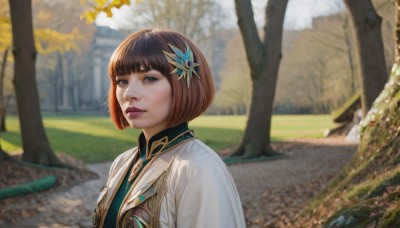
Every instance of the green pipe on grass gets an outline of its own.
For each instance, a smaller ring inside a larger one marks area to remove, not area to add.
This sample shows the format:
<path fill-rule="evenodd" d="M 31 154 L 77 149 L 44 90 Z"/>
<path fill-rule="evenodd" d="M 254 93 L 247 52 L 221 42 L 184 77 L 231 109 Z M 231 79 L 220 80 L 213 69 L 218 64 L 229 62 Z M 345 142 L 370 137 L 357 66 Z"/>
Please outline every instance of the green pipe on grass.
<path fill-rule="evenodd" d="M 50 175 L 33 181 L 21 184 L 15 185 L 2 189 L 0 189 L 0 200 L 3 199 L 33 193 L 46 190 L 51 188 L 55 185 L 56 181 L 56 176 L 52 175 Z"/>

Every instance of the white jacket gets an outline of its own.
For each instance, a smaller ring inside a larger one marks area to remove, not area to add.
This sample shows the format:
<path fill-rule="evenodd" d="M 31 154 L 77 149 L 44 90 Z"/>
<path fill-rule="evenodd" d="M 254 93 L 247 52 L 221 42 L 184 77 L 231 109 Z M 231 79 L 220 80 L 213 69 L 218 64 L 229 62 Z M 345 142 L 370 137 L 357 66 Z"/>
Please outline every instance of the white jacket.
<path fill-rule="evenodd" d="M 245 227 L 244 217 L 238 193 L 232 177 L 223 161 L 213 150 L 197 139 L 191 139 L 159 153 L 151 159 L 136 179 L 121 205 L 118 215 L 117 227 L 134 227 L 134 218 L 140 220 L 149 227 L 182 228 L 196 227 L 213 228 L 226 228 Z M 120 155 L 111 166 L 108 180 L 99 197 L 94 220 L 96 227 L 102 227 L 110 204 L 133 160 L 139 154 L 136 147 Z"/>

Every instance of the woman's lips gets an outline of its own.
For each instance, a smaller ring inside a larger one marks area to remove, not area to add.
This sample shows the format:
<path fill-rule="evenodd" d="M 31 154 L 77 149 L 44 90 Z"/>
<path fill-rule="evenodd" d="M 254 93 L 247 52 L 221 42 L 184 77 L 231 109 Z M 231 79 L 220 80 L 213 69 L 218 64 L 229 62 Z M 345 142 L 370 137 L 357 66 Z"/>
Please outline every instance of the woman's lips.
<path fill-rule="evenodd" d="M 139 108 L 134 107 L 130 107 L 126 109 L 125 112 L 126 113 L 128 117 L 133 118 L 137 117 L 141 115 L 146 112 L 146 111 Z"/>

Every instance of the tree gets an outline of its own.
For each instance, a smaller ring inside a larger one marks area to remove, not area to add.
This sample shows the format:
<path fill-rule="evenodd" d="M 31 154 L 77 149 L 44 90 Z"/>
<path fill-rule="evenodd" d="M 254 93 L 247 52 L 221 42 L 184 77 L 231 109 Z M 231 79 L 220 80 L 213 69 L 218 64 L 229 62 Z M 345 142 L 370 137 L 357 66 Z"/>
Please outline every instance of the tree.
<path fill-rule="evenodd" d="M 9 0 L 10 12 L 12 28 L 13 42 L 13 54 L 15 62 L 14 69 L 14 83 L 17 100 L 17 104 L 21 129 L 23 145 L 23 159 L 27 161 L 50 166 L 61 166 L 62 164 L 51 148 L 44 129 L 39 104 L 35 73 L 35 60 L 37 54 L 34 43 L 32 19 L 31 0 L 25 0 L 17 1 Z"/>
<path fill-rule="evenodd" d="M 357 73 L 358 65 L 355 52 L 355 43 L 352 36 L 352 24 L 349 14 L 343 4 L 339 13 L 312 18 L 312 28 L 308 28 L 300 30 L 285 30 L 283 37 L 283 53 L 284 57 L 280 64 L 276 96 L 274 103 L 274 113 L 322 113 L 321 106 L 327 107 L 327 114 L 338 108 L 354 95 L 353 88 L 357 91 L 361 91 L 360 81 Z M 373 0 L 374 5 L 379 15 L 383 17 L 382 26 L 382 37 L 385 49 L 386 69 L 389 71 L 393 64 L 394 58 L 393 32 L 394 24 L 394 17 L 393 4 L 388 0 Z M 326 85 L 322 96 L 317 95 L 318 93 L 316 89 L 320 84 L 318 80 L 312 80 L 317 83 L 310 87 L 309 79 L 313 76 L 317 76 L 318 68 L 323 60 L 326 67 L 322 82 Z M 299 4 L 304 4 L 300 0 Z M 331 7 L 335 7 L 334 3 Z"/>
<path fill-rule="evenodd" d="M 58 53 L 56 53 L 55 66 L 45 70 L 44 74 L 51 86 L 53 91 L 52 95 L 53 99 L 53 111 L 56 113 L 60 112 L 59 111 L 60 88 L 62 85 L 63 75 L 62 62 L 61 55 L 58 51 Z"/>
<path fill-rule="evenodd" d="M 252 95 L 249 116 L 242 141 L 239 146 L 232 155 L 237 156 L 252 157 L 266 155 L 271 155 L 275 153 L 272 149 L 270 143 L 270 137 L 272 110 L 276 87 L 279 64 L 282 57 L 281 53 L 283 25 L 284 17 L 288 0 L 269 0 L 266 9 L 266 22 L 264 28 L 264 38 L 261 42 L 253 16 L 251 1 L 245 0 L 235 0 L 235 6 L 238 19 L 238 24 L 241 31 L 251 72 L 250 72 L 252 83 Z"/>
<path fill-rule="evenodd" d="M 243 75 L 250 75 L 250 70 L 246 61 L 245 50 L 241 36 L 238 30 L 228 31 L 225 36 L 229 37 L 226 46 L 224 55 L 225 57 L 224 63 L 221 70 L 221 75 L 217 93 L 213 102 L 219 113 L 226 114 L 247 114 L 248 108 L 250 104 L 250 99 L 251 91 L 248 89 L 251 88 L 251 83 L 249 79 Z"/>
<path fill-rule="evenodd" d="M 106 13 L 109 18 L 113 15 L 112 10 L 114 8 L 118 9 L 125 5 L 129 5 L 131 4 L 131 0 L 115 0 L 111 1 L 105 0 L 94 0 L 94 4 L 90 4 L 90 9 L 85 12 L 84 14 L 84 18 L 89 22 L 94 22 L 97 16 L 100 12 L 104 12 Z M 134 2 L 139 3 L 137 2 L 142 2 L 142 0 L 137 0 Z M 82 1 L 84 5 L 87 2 L 83 1 Z"/>
<path fill-rule="evenodd" d="M 6 132 L 6 112 L 9 101 L 12 93 L 10 92 L 6 96 L 4 86 L 5 76 L 6 66 L 9 49 L 7 48 L 4 53 L 3 56 L 0 73 L 0 121 L 0 131 L 2 132 Z"/>
<path fill-rule="evenodd" d="M 356 44 L 357 61 L 359 66 L 359 75 L 362 91 L 362 107 L 364 116 L 371 107 L 373 102 L 382 90 L 387 79 L 387 74 L 385 61 L 383 44 L 381 34 L 381 25 L 382 19 L 376 12 L 370 0 L 343 0 L 350 14 L 353 24 L 353 33 L 355 38 Z"/>
<path fill-rule="evenodd" d="M 279 72 L 276 96 L 274 103 L 274 113 L 329 113 L 351 96 L 350 91 L 350 84 L 348 75 L 349 71 L 349 64 L 346 60 L 346 52 L 341 51 L 346 44 L 342 38 L 343 34 L 340 21 L 337 20 L 337 15 L 331 15 L 313 19 L 313 28 L 299 30 L 286 30 L 283 37 L 283 51 L 285 58 L 282 59 Z M 332 34 L 327 35 L 324 28 L 330 28 L 329 30 Z"/>
<path fill-rule="evenodd" d="M 78 84 L 78 80 L 74 71 L 73 62 L 76 56 L 71 53 L 67 53 L 65 56 L 67 57 L 67 65 L 68 73 L 67 71 L 68 77 L 68 82 L 66 86 L 67 91 L 69 98 L 69 99 L 71 102 L 72 110 L 75 111 L 76 111 L 77 108 L 75 95 L 74 91 Z"/>
<path fill-rule="evenodd" d="M 274 153 L 270 145 L 270 134 L 272 110 L 276 85 L 279 63 L 282 57 L 281 50 L 283 23 L 286 8 L 288 0 L 269 0 L 266 9 L 266 23 L 264 29 L 265 36 L 262 42 L 260 38 L 253 18 L 253 14 L 251 2 L 246 0 L 235 0 L 238 23 L 241 31 L 246 50 L 247 58 L 251 69 L 252 89 L 252 99 L 250 109 L 249 118 L 242 142 L 233 155 L 246 156 L 250 157 L 264 155 L 270 155 Z M 118 8 L 126 4 L 130 4 L 130 1 L 108 1 L 96 0 L 97 6 L 92 7 L 91 11 L 87 12 L 86 17 L 90 20 L 94 20 L 99 12 L 105 12 L 110 16 L 112 15 L 111 8 Z M 175 3 L 174 7 L 187 7 L 188 5 L 184 4 L 176 5 Z M 182 9 L 176 12 L 181 12 L 188 13 Z M 189 28 L 197 28 L 188 24 Z"/>
<path fill-rule="evenodd" d="M 3 87 L 7 58 L 8 53 L 9 49 L 7 49 L 4 53 L 1 67 L 0 76 L 0 125 L 0 132 L 6 132 L 6 124 L 5 119 L 6 121 L 6 115 L 5 115 L 8 102 L 11 96 L 10 95 L 5 97 L 5 101 L 4 99 L 3 92 L 4 92 Z M 9 157 L 7 153 L 2 149 L 1 142 L 1 138 L 0 140 L 0 162 L 5 160 Z"/>
<path fill-rule="evenodd" d="M 1 142 L 0 143 L 0 162 L 4 161 L 9 159 L 10 156 L 2 149 Z"/>
<path fill-rule="evenodd" d="M 11 27 L 9 21 L 9 11 L 8 7 L 2 7 L 0 10 L 0 51 L 4 52 L 2 56 L 1 68 L 0 73 L 0 131 L 6 132 L 6 114 L 8 103 L 11 97 L 12 93 L 12 89 L 8 82 L 8 77 L 6 77 L 7 67 L 8 58 L 10 50 L 11 42 L 9 42 L 11 39 Z M 4 0 L 0 0 L 0 4 L 4 5 L 8 5 Z"/>
<path fill-rule="evenodd" d="M 386 67 L 386 68 L 389 73 L 394 63 L 395 55 L 395 46 L 393 40 L 393 33 L 396 21 L 392 19 L 395 17 L 395 13 L 393 9 L 394 5 L 395 4 L 393 0 L 372 0 L 373 3 L 377 12 L 382 18 L 382 27 L 381 25 L 382 33 L 382 41 L 383 39 Z"/>
<path fill-rule="evenodd" d="M 398 198 L 400 193 L 399 184 L 400 172 L 399 168 L 400 160 L 400 93 L 400 65 L 400 0 L 396 0 L 395 10 L 396 14 L 395 39 L 396 48 L 395 61 L 388 81 L 361 123 L 361 138 L 360 143 L 355 154 L 340 173 L 331 181 L 328 187 L 314 204 L 314 208 L 308 211 L 306 216 L 297 222 L 306 227 L 316 226 L 315 221 L 325 224 L 325 227 L 342 227 L 362 225 L 364 227 L 400 227 L 400 208 Z"/>
<path fill-rule="evenodd" d="M 217 36 L 220 32 L 224 25 L 224 13 L 222 8 L 218 1 L 214 0 L 166 0 L 162 1 L 154 0 L 136 0 L 134 4 L 130 4 L 134 1 L 126 0 L 119 1 L 115 0 L 111 1 L 95 0 L 95 5 L 88 11 L 84 14 L 87 21 L 94 21 L 98 13 L 104 12 L 111 17 L 113 8 L 119 8 L 125 5 L 131 5 L 132 10 L 134 16 L 123 23 L 128 27 L 135 29 L 141 27 L 156 27 L 173 29 L 189 37 L 196 42 L 203 52 L 207 59 L 212 59 L 215 49 Z M 213 61 L 208 63 L 213 67 Z"/>
<path fill-rule="evenodd" d="M 32 142 L 42 137 L 43 125 L 41 119 L 39 112 L 40 121 L 37 121 L 36 108 L 36 104 L 31 102 L 31 97 L 35 102 L 35 98 L 27 95 L 37 94 L 37 88 L 31 88 L 26 92 L 21 92 L 22 89 L 36 86 L 35 74 L 29 73 L 29 77 L 33 77 L 34 83 L 30 84 L 31 79 L 19 77 L 19 79 L 13 78 L 14 85 L 20 85 L 19 95 L 20 99 L 17 98 L 17 103 L 20 102 L 25 106 L 25 113 L 28 108 L 30 113 L 18 117 L 27 119 L 21 125 L 21 129 L 23 141 L 24 153 L 23 158 L 29 161 L 34 162 L 51 165 L 55 165 L 60 164 L 53 153 L 48 151 L 41 154 L 43 151 L 36 148 L 48 147 L 48 141 L 46 136 L 44 141 Z M 44 27 L 33 30 L 36 38 L 34 42 L 39 54 L 50 55 L 55 52 L 62 53 L 66 51 L 75 50 L 79 49 L 75 42 L 82 37 L 76 29 L 69 33 L 61 33 L 49 28 Z M 5 56 L 8 49 L 11 45 L 12 38 L 15 39 L 12 35 L 10 17 L 10 11 L 8 4 L 5 0 L 0 0 L 1 4 L 7 7 L 2 7 L 0 11 L 0 50 L 5 50 Z M 7 104 L 11 96 L 11 92 L 4 96 L 5 91 L 6 92 L 4 80 L 5 78 L 4 73 L 5 67 L 2 67 L 1 95 L 2 94 L 0 105 L 2 128 L 5 127 L 5 117 Z M 31 2 L 27 8 L 26 4 L 22 9 L 19 6 L 27 3 L 16 3 L 14 7 L 14 12 L 13 18 L 16 19 L 15 13 L 25 13 L 26 10 L 31 10 Z M 14 59 L 16 55 L 27 61 L 20 52 L 20 48 L 29 46 L 29 41 L 23 46 L 17 47 L 14 39 L 14 47 L 13 51 Z M 18 31 L 14 31 L 17 28 L 13 28 L 13 32 L 20 34 L 24 33 L 19 29 L 25 29 L 33 25 L 19 26 Z M 35 63 L 36 50 L 32 49 L 31 55 Z M 33 68 L 30 66 L 25 69 L 18 72 L 21 77 L 21 72 L 27 73 L 27 69 Z M 32 155 L 33 148 L 37 149 L 37 155 Z M 21 62 L 14 64 L 14 68 L 21 65 Z M 6 66 L 5 57 L 1 65 Z M 35 124 L 42 125 L 41 127 L 32 127 L 32 125 L 39 126 Z M 19 37 L 20 42 L 25 37 Z M 32 104 L 33 106 L 27 106 L 27 104 Z M 32 17 L 29 22 L 32 24 Z M 34 122 L 28 125 L 27 122 Z M 14 24 L 19 23 L 14 20 Z M 26 95 L 30 99 L 25 99 Z M 29 139 L 29 143 L 24 141 Z M 25 153 L 31 154 L 26 156 Z M 38 128 L 38 132 L 34 131 Z M 15 8 L 18 4 L 18 9 Z M 25 150 L 26 147 L 30 150 Z"/>
<path fill-rule="evenodd" d="M 211 57 L 213 49 L 215 46 L 215 40 L 216 36 L 220 31 L 223 25 L 224 18 L 222 9 L 218 2 L 214 0 L 167 0 L 163 1 L 153 0 L 147 0 L 131 6 L 135 17 L 131 17 L 130 20 L 132 24 L 135 28 L 140 27 L 157 27 L 173 29 L 191 38 L 199 45 L 206 56 Z"/>
<path fill-rule="evenodd" d="M 345 53 L 348 60 L 349 69 L 350 69 L 348 82 L 349 88 L 350 93 L 348 97 L 353 96 L 356 92 L 356 78 L 355 67 L 354 61 L 352 44 L 351 39 L 351 32 L 349 28 L 349 19 L 348 14 L 339 14 L 335 15 L 340 22 L 343 30 L 343 34 L 341 35 L 332 32 L 332 28 L 324 28 L 316 29 L 322 34 L 333 37 L 340 40 L 344 41 L 346 47 L 342 47 L 343 45 L 338 46 L 337 44 L 333 44 L 321 38 L 315 40 L 321 43 L 325 46 L 336 50 L 337 51 Z"/>
<path fill-rule="evenodd" d="M 33 17 L 35 30 L 39 30 L 54 31 L 46 36 L 50 39 L 40 41 L 41 44 L 46 47 L 54 45 L 64 39 L 62 49 L 51 53 L 40 53 L 40 49 L 37 47 L 40 54 L 37 59 L 37 78 L 39 82 L 44 82 L 38 84 L 41 98 L 50 104 L 54 104 L 54 100 L 58 98 L 58 105 L 66 107 L 70 107 L 74 110 L 78 108 L 75 103 L 79 93 L 78 86 L 79 81 L 85 80 L 84 77 L 91 73 L 87 71 L 83 71 L 84 67 L 91 69 L 87 63 L 88 53 L 92 46 L 93 36 L 95 32 L 95 25 L 87 23 L 79 18 L 84 11 L 81 5 L 73 1 L 63 0 L 54 1 L 40 0 L 33 0 Z M 61 64 L 57 63 L 59 58 L 61 58 Z M 47 74 L 51 73 L 50 81 Z M 34 38 L 39 38 L 36 33 Z M 55 90 L 57 90 L 57 96 L 55 96 Z M 53 73 L 58 72 L 58 74 Z"/>

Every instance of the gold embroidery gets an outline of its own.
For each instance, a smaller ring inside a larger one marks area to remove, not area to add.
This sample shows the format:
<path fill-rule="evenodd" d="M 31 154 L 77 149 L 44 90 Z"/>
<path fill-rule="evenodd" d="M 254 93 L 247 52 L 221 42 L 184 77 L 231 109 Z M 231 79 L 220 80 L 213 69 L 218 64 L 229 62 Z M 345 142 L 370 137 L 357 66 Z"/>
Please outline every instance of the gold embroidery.
<path fill-rule="evenodd" d="M 169 173 L 171 167 L 175 157 L 173 157 L 167 168 L 152 182 L 151 186 L 145 186 L 144 191 L 137 197 L 131 202 L 135 206 L 126 212 L 122 215 L 120 223 L 120 227 L 146 227 L 157 228 L 159 227 L 159 223 L 161 204 L 167 191 L 167 181 Z"/>
<path fill-rule="evenodd" d="M 117 221 L 117 227 L 120 227 L 122 221 L 127 212 L 121 212 L 123 205 L 127 204 L 128 199 L 137 183 L 141 178 L 147 171 L 148 169 L 158 157 L 167 152 L 170 151 L 179 145 L 180 145 L 185 142 L 192 139 L 193 138 L 187 138 L 189 139 L 185 139 L 177 144 L 174 145 L 166 148 L 165 150 L 161 150 L 152 157 L 148 164 L 147 164 L 135 179 L 128 192 L 123 200 L 120 208 L 118 212 Z M 190 133 L 196 138 L 192 130 L 188 130 L 180 134 L 170 141 L 169 141 L 168 145 L 182 136 L 189 132 Z M 171 166 L 175 156 L 174 156 L 168 166 L 168 167 L 159 177 L 163 175 L 163 173 L 167 172 Z M 157 215 L 155 219 L 159 220 L 161 202 L 160 200 L 160 205 L 158 209 Z M 160 194 L 157 191 L 157 195 L 161 195 L 161 200 L 165 194 L 167 190 L 166 183 L 165 184 L 165 192 L 164 194 Z M 148 150 L 149 147 L 147 145 L 146 157 L 150 156 L 149 155 Z M 153 182 L 158 180 L 158 178 L 156 178 Z M 156 222 L 157 226 L 159 225 L 159 222 Z M 146 190 L 142 190 L 145 191 L 148 189 L 146 186 Z M 147 184 L 145 185 L 149 187 L 152 185 L 148 186 Z M 155 214 L 153 214 L 153 218 L 154 216 Z"/>
<path fill-rule="evenodd" d="M 159 140 L 155 141 L 151 144 L 151 147 L 149 151 L 149 147 L 147 144 L 146 155 L 146 159 L 149 159 L 156 155 L 160 156 L 159 155 L 165 152 L 165 149 L 173 142 L 178 139 L 182 136 L 189 132 L 195 138 L 197 138 L 192 130 L 186 130 L 186 131 L 178 135 L 170 141 L 169 141 L 167 136 L 166 136 Z M 161 149 L 157 150 L 159 151 L 155 153 L 156 148 L 160 147 L 161 145 Z"/>
<path fill-rule="evenodd" d="M 105 219 L 106 216 L 109 208 L 113 200 L 109 200 L 105 202 L 102 202 L 105 200 L 101 200 L 97 206 L 95 210 L 95 218 L 97 218 L 92 220 L 94 224 L 96 219 L 96 225 L 93 226 L 95 227 L 103 227 Z M 113 199 L 118 190 L 122 183 L 124 178 L 119 178 L 119 179 L 112 192 L 110 192 L 111 196 L 109 199 Z M 134 158 L 138 156 L 138 151 L 136 147 L 136 150 L 131 153 L 135 157 L 129 162 L 130 164 L 136 159 Z M 119 169 L 117 169 L 109 177 L 109 181 L 118 173 Z M 129 170 L 128 166 L 124 171 L 122 176 L 125 176 Z M 110 169 L 115 169 L 115 167 L 111 167 Z M 107 197 L 102 197 L 105 198 Z"/>
<path fill-rule="evenodd" d="M 156 150 L 157 148 L 161 146 L 160 150 L 158 151 L 162 152 L 169 144 L 167 135 L 166 137 L 165 135 L 162 139 L 155 141 L 151 144 L 151 147 L 149 153 L 146 153 L 146 159 L 149 159 L 155 155 L 153 154 Z"/>
<path fill-rule="evenodd" d="M 103 202 L 106 194 L 108 190 L 108 187 L 106 183 L 100 190 L 100 194 L 97 202 L 97 206 L 94 210 L 94 215 L 92 219 L 93 226 L 95 227 L 99 226 L 100 223 L 105 215 L 104 210 Z"/>
<path fill-rule="evenodd" d="M 152 228 L 148 222 L 145 221 L 150 221 L 150 212 L 147 208 L 143 207 L 136 207 L 135 210 L 129 210 L 126 215 L 127 220 L 126 218 L 122 223 L 121 226 L 124 227 L 132 227 L 136 228 L 145 227 Z"/>
<path fill-rule="evenodd" d="M 128 186 L 132 181 L 138 174 L 143 164 L 143 161 L 139 158 L 137 162 L 134 165 L 130 174 L 128 181 Z"/>
<path fill-rule="evenodd" d="M 151 188 L 149 189 L 145 192 L 137 197 L 132 201 L 133 205 L 137 206 L 141 204 L 151 197 L 155 195 L 156 194 L 156 190 L 155 188 Z"/>

